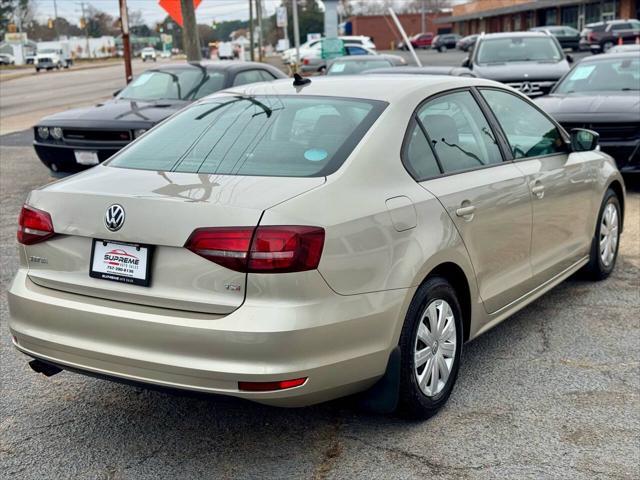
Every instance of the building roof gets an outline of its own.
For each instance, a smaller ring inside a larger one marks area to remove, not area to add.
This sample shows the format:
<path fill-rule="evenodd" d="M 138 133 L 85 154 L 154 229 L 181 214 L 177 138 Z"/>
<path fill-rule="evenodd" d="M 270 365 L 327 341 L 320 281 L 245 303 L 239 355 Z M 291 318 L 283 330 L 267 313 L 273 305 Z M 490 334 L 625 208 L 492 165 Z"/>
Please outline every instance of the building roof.
<path fill-rule="evenodd" d="M 539 0 L 493 9 L 482 11 L 476 11 L 461 15 L 444 17 L 437 18 L 434 23 L 438 24 L 459 22 L 473 19 L 477 19 L 524 12 L 534 10 L 549 8 L 574 4 L 577 5 L 585 2 L 578 0 Z"/>

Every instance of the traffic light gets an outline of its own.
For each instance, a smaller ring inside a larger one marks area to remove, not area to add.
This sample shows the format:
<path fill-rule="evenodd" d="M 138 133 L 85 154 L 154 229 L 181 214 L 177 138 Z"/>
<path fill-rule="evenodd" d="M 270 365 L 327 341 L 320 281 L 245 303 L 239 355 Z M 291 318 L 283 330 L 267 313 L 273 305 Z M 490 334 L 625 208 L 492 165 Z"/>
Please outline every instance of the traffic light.
<path fill-rule="evenodd" d="M 48 27 L 49 29 L 53 29 L 54 27 L 54 20 L 50 18 L 48 20 Z"/>

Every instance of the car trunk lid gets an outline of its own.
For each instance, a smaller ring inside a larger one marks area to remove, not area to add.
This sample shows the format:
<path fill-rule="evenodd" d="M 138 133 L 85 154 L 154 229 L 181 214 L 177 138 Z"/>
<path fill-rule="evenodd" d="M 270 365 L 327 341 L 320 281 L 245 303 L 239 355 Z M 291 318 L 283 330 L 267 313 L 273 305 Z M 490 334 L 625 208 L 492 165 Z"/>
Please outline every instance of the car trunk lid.
<path fill-rule="evenodd" d="M 56 236 L 46 242 L 24 246 L 29 262 L 29 277 L 36 284 L 54 289 L 102 298 L 160 307 L 220 314 L 227 314 L 240 306 L 244 300 L 246 274 L 228 269 L 204 259 L 183 247 L 195 228 L 226 226 L 257 226 L 263 210 L 325 183 L 323 177 L 305 178 L 256 177 L 147 171 L 99 166 L 89 172 L 77 175 L 32 192 L 27 203 L 51 215 Z M 89 277 L 93 240 L 151 245 L 150 274 L 151 282 L 148 287 Z M 110 231 L 105 224 L 106 210 L 114 204 L 120 205 L 125 211 L 125 221 L 118 231 Z"/>

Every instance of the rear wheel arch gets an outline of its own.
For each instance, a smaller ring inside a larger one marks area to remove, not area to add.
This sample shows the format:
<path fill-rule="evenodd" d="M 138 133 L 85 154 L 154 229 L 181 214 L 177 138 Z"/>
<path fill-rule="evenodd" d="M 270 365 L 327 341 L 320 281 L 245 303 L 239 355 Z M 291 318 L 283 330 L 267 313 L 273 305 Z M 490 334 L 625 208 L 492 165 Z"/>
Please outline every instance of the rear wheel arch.
<path fill-rule="evenodd" d="M 469 338 L 472 313 L 471 308 L 471 292 L 469 282 L 463 269 L 455 263 L 451 262 L 446 262 L 440 264 L 431 270 L 422 283 L 435 276 L 441 277 L 449 282 L 457 294 L 462 312 L 463 334 L 463 341 L 466 342 Z"/>

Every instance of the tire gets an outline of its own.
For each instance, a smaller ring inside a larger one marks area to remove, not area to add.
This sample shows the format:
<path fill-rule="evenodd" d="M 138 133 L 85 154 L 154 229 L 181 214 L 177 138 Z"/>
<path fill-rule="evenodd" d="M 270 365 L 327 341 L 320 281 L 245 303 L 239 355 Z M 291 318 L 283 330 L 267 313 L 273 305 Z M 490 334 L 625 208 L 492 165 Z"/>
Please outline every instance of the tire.
<path fill-rule="evenodd" d="M 605 53 L 609 50 L 615 46 L 615 43 L 611 41 L 605 41 L 601 46 L 601 50 L 604 54 Z"/>
<path fill-rule="evenodd" d="M 612 189 L 608 189 L 604 197 L 599 213 L 594 237 L 592 240 L 589 262 L 585 270 L 592 279 L 598 281 L 606 279 L 612 272 L 615 267 L 619 246 L 621 220 L 622 220 L 620 204 L 619 200 L 616 194 Z M 608 222 L 609 234 L 613 234 L 607 243 L 605 239 L 606 233 L 602 231 Z M 601 242 L 606 242 L 607 254 L 601 252 Z M 615 210 L 615 222 L 608 213 L 611 209 Z M 610 225 L 614 222 L 614 226 Z"/>
<path fill-rule="evenodd" d="M 440 46 L 438 49 L 439 52 L 442 53 L 446 52 L 447 49 L 446 46 L 442 45 L 444 46 Z"/>
<path fill-rule="evenodd" d="M 463 337 L 462 314 L 455 290 L 443 277 L 435 276 L 426 280 L 418 289 L 409 307 L 400 337 L 401 363 L 398 411 L 400 415 L 415 419 L 426 419 L 432 416 L 447 402 L 457 378 L 462 348 Z M 446 317 L 443 332 L 447 332 L 438 337 L 433 338 L 430 320 L 438 315 L 429 315 L 429 311 L 438 314 L 443 310 L 452 313 L 453 319 Z M 440 358 L 450 370 L 445 382 L 440 381 L 443 375 L 441 368 L 437 368 L 438 382 L 434 385 L 432 380 L 433 364 L 441 365 Z M 423 362 L 416 367 L 416 354 L 419 350 L 424 352 Z M 423 388 L 419 383 L 419 378 L 424 379 Z M 451 333 L 451 325 L 455 326 L 455 332 Z M 426 345 L 430 340 L 435 340 L 431 345 Z M 430 339 L 425 335 L 425 331 L 431 335 Z M 436 356 L 430 354 L 435 348 Z"/>
<path fill-rule="evenodd" d="M 39 73 L 40 72 L 40 68 L 36 68 L 36 73 Z"/>

